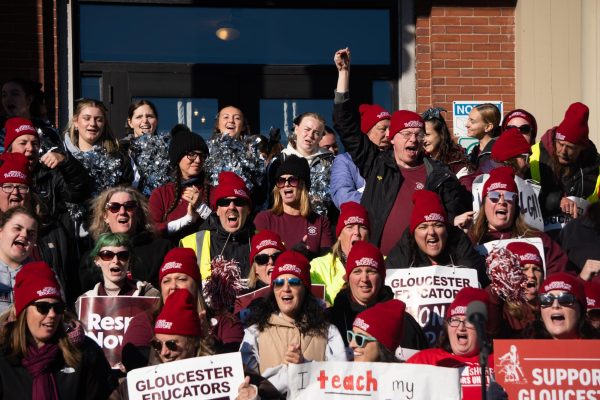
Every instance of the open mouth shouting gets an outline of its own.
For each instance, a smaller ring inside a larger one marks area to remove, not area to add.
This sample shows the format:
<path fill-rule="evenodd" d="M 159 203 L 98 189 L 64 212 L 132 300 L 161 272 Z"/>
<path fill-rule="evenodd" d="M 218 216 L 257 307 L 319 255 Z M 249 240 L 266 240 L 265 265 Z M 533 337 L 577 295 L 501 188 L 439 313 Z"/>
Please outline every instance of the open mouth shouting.
<path fill-rule="evenodd" d="M 19 253 L 26 254 L 28 251 L 30 247 L 30 241 L 27 239 L 22 237 L 18 237 L 13 241 L 13 245 L 12 245 Z"/>

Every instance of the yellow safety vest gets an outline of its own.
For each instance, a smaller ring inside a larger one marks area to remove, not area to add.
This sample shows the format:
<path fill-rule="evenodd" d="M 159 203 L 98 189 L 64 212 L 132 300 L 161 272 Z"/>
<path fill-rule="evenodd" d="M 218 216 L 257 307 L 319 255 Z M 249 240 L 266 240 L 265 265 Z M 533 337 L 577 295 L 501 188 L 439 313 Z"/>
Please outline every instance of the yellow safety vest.
<path fill-rule="evenodd" d="M 211 274 L 210 238 L 210 231 L 204 230 L 187 236 L 180 240 L 179 247 L 190 248 L 195 251 L 202 280 L 205 280 L 209 278 Z"/>

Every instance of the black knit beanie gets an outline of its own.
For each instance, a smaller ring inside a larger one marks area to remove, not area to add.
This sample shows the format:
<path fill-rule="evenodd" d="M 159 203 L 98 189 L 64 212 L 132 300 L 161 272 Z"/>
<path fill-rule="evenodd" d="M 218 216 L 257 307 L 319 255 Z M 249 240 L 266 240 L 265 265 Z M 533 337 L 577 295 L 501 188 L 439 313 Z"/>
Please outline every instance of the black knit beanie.
<path fill-rule="evenodd" d="M 297 177 L 301 179 L 304 183 L 308 191 L 310 188 L 310 170 L 308 162 L 305 158 L 301 158 L 295 155 L 288 155 L 278 168 L 276 172 L 276 179 L 284 175 L 292 175 Z"/>
<path fill-rule="evenodd" d="M 178 124 L 173 127 L 171 131 L 171 140 L 168 151 L 169 155 L 169 159 L 172 165 L 178 165 L 179 161 L 189 152 L 194 151 L 200 151 L 208 157 L 209 153 L 207 144 L 201 136 L 191 131 L 186 125 Z"/>

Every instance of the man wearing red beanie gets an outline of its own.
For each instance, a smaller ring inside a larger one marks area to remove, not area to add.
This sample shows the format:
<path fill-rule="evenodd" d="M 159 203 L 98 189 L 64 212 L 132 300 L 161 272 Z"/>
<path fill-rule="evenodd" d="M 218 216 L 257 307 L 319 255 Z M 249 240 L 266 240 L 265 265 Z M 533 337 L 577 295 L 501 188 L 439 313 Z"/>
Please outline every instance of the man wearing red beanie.
<path fill-rule="evenodd" d="M 1 167 L 0 165 L 0 212 L 4 213 L 10 208 L 18 206 L 22 206 L 29 207 L 30 195 L 30 187 L 31 181 L 29 175 L 29 164 L 27 159 L 24 155 L 17 153 L 3 153 L 0 156 Z"/>
<path fill-rule="evenodd" d="M 460 184 L 455 176 L 442 163 L 423 156 L 422 142 L 425 134 L 424 122 L 420 115 L 412 111 L 404 110 L 397 111 L 392 114 L 388 137 L 392 144 L 392 149 L 381 152 L 361 131 L 357 116 L 349 97 L 350 52 L 347 48 L 336 52 L 334 59 L 338 72 L 338 82 L 336 90 L 333 116 L 335 129 L 340 135 L 345 148 L 350 154 L 366 181 L 366 185 L 361 202 L 368 210 L 371 227 L 370 241 L 381 249 L 385 256 L 400 238 L 404 230 L 408 226 L 412 208 L 411 198 L 414 191 L 425 188 L 437 192 L 440 196 L 451 222 L 457 216 L 471 209 L 471 194 Z"/>
<path fill-rule="evenodd" d="M 211 206 L 215 211 L 208 218 L 204 229 L 183 238 L 180 242 L 180 246 L 192 249 L 196 252 L 198 263 L 202 277 L 207 280 L 211 273 L 210 263 L 217 256 L 221 255 L 226 259 L 239 262 L 240 273 L 243 278 L 247 277 L 250 266 L 249 254 L 250 250 L 250 242 L 255 230 L 254 224 L 249 220 L 252 205 L 250 193 L 242 178 L 230 171 L 224 171 L 219 174 L 219 182 L 216 188 L 211 192 Z"/>
<path fill-rule="evenodd" d="M 589 129 L 588 125 L 589 109 L 585 104 L 578 102 L 570 105 L 566 111 L 563 121 L 559 125 L 548 130 L 542 137 L 539 143 L 532 146 L 532 155 L 530 159 L 531 178 L 541 184 L 540 201 L 547 232 L 552 229 L 555 235 L 569 219 L 580 217 L 585 199 L 588 203 L 594 203 L 598 201 L 600 178 L 599 172 L 600 160 L 596 147 L 589 139 Z M 575 198 L 581 199 L 576 202 Z"/>

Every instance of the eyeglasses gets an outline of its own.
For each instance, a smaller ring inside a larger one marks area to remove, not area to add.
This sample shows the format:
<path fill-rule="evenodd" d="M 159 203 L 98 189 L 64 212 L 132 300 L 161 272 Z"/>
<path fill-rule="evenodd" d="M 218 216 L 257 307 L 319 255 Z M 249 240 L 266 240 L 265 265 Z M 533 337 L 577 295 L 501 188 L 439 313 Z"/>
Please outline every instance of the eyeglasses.
<path fill-rule="evenodd" d="M 196 151 L 191 151 L 185 154 L 188 160 L 192 162 L 196 160 L 199 156 L 200 160 L 204 160 L 204 155 L 202 152 Z"/>
<path fill-rule="evenodd" d="M 362 348 L 366 346 L 368 342 L 370 342 L 377 341 L 377 339 L 373 337 L 364 335 L 359 333 L 356 333 L 351 330 L 347 330 L 347 339 L 348 343 L 355 342 L 359 348 Z"/>
<path fill-rule="evenodd" d="M 290 277 L 288 278 L 287 278 L 288 285 L 291 287 L 298 287 L 302 285 L 302 281 L 300 278 L 296 277 Z M 271 281 L 274 287 L 278 288 L 283 287 L 286 281 L 286 279 L 284 278 L 278 278 Z"/>
<path fill-rule="evenodd" d="M 270 255 L 266 254 L 259 254 L 254 257 L 254 261 L 259 265 L 266 265 L 268 262 L 270 258 L 274 264 L 278 257 L 281 253 L 282 252 L 277 252 Z"/>
<path fill-rule="evenodd" d="M 2 188 L 3 192 L 8 193 L 12 193 L 16 188 L 19 193 L 21 193 L 25 194 L 29 192 L 30 188 L 26 185 L 22 185 L 6 183 L 7 184 L 2 184 Z"/>
<path fill-rule="evenodd" d="M 112 213 L 118 213 L 121 209 L 121 207 L 124 207 L 125 211 L 128 212 L 134 212 L 138 207 L 138 203 L 135 201 L 128 201 L 124 203 L 113 202 L 109 202 L 106 204 L 105 209 L 110 211 Z"/>
<path fill-rule="evenodd" d="M 227 207 L 233 202 L 234 206 L 237 207 L 242 207 L 248 205 L 248 203 L 246 199 L 236 197 L 236 198 L 229 199 L 231 198 L 222 198 L 216 201 L 216 205 L 219 207 Z"/>
<path fill-rule="evenodd" d="M 176 340 L 168 340 L 164 342 L 163 342 L 159 340 L 155 339 L 151 341 L 151 345 L 154 350 L 160 353 L 162 351 L 163 345 L 167 347 L 168 350 L 173 351 L 177 351 L 178 349 L 178 344 Z"/>
<path fill-rule="evenodd" d="M 50 309 L 53 309 L 56 314 L 63 314 L 65 310 L 66 307 L 64 303 L 60 302 L 53 303 L 42 301 L 38 301 L 40 302 L 34 302 L 33 304 L 36 308 L 37 312 L 38 312 L 43 315 L 47 315 L 49 313 Z"/>
<path fill-rule="evenodd" d="M 425 134 L 423 131 L 417 133 L 405 132 L 398 132 L 398 134 L 402 136 L 404 140 L 409 140 L 413 135 L 416 137 L 417 141 L 421 142 L 424 140 Z"/>
<path fill-rule="evenodd" d="M 299 178 L 295 176 L 291 176 L 286 178 L 282 177 L 277 178 L 276 183 L 277 188 L 282 188 L 286 186 L 286 182 L 289 186 L 293 187 L 297 187 L 299 183 Z"/>
<path fill-rule="evenodd" d="M 554 300 L 558 300 L 559 305 L 565 307 L 572 307 L 575 303 L 575 297 L 572 293 L 564 292 L 557 296 L 549 293 L 542 294 L 538 295 L 538 299 L 541 307 L 544 308 L 550 307 L 554 304 Z"/>
<path fill-rule="evenodd" d="M 457 328 L 461 325 L 459 324 L 464 324 L 465 328 L 472 329 L 474 328 L 474 325 L 467 320 L 463 320 L 459 318 L 455 317 L 447 319 L 447 325 L 453 328 Z"/>
<path fill-rule="evenodd" d="M 506 130 L 514 128 L 518 129 L 520 132 L 526 134 L 532 132 L 532 128 L 531 125 L 527 124 L 521 126 L 509 125 L 506 126 Z"/>
<path fill-rule="evenodd" d="M 121 251 L 116 253 L 109 250 L 103 250 L 98 253 L 98 255 L 102 261 L 109 261 L 113 260 L 115 256 L 116 256 L 118 260 L 122 262 L 126 262 L 129 260 L 130 256 L 130 252 L 128 251 Z"/>
<path fill-rule="evenodd" d="M 508 191 L 506 191 L 503 193 L 495 191 L 491 191 L 487 193 L 487 198 L 494 204 L 499 202 L 502 197 L 507 203 L 514 204 L 518 198 L 518 194 L 514 192 Z"/>

